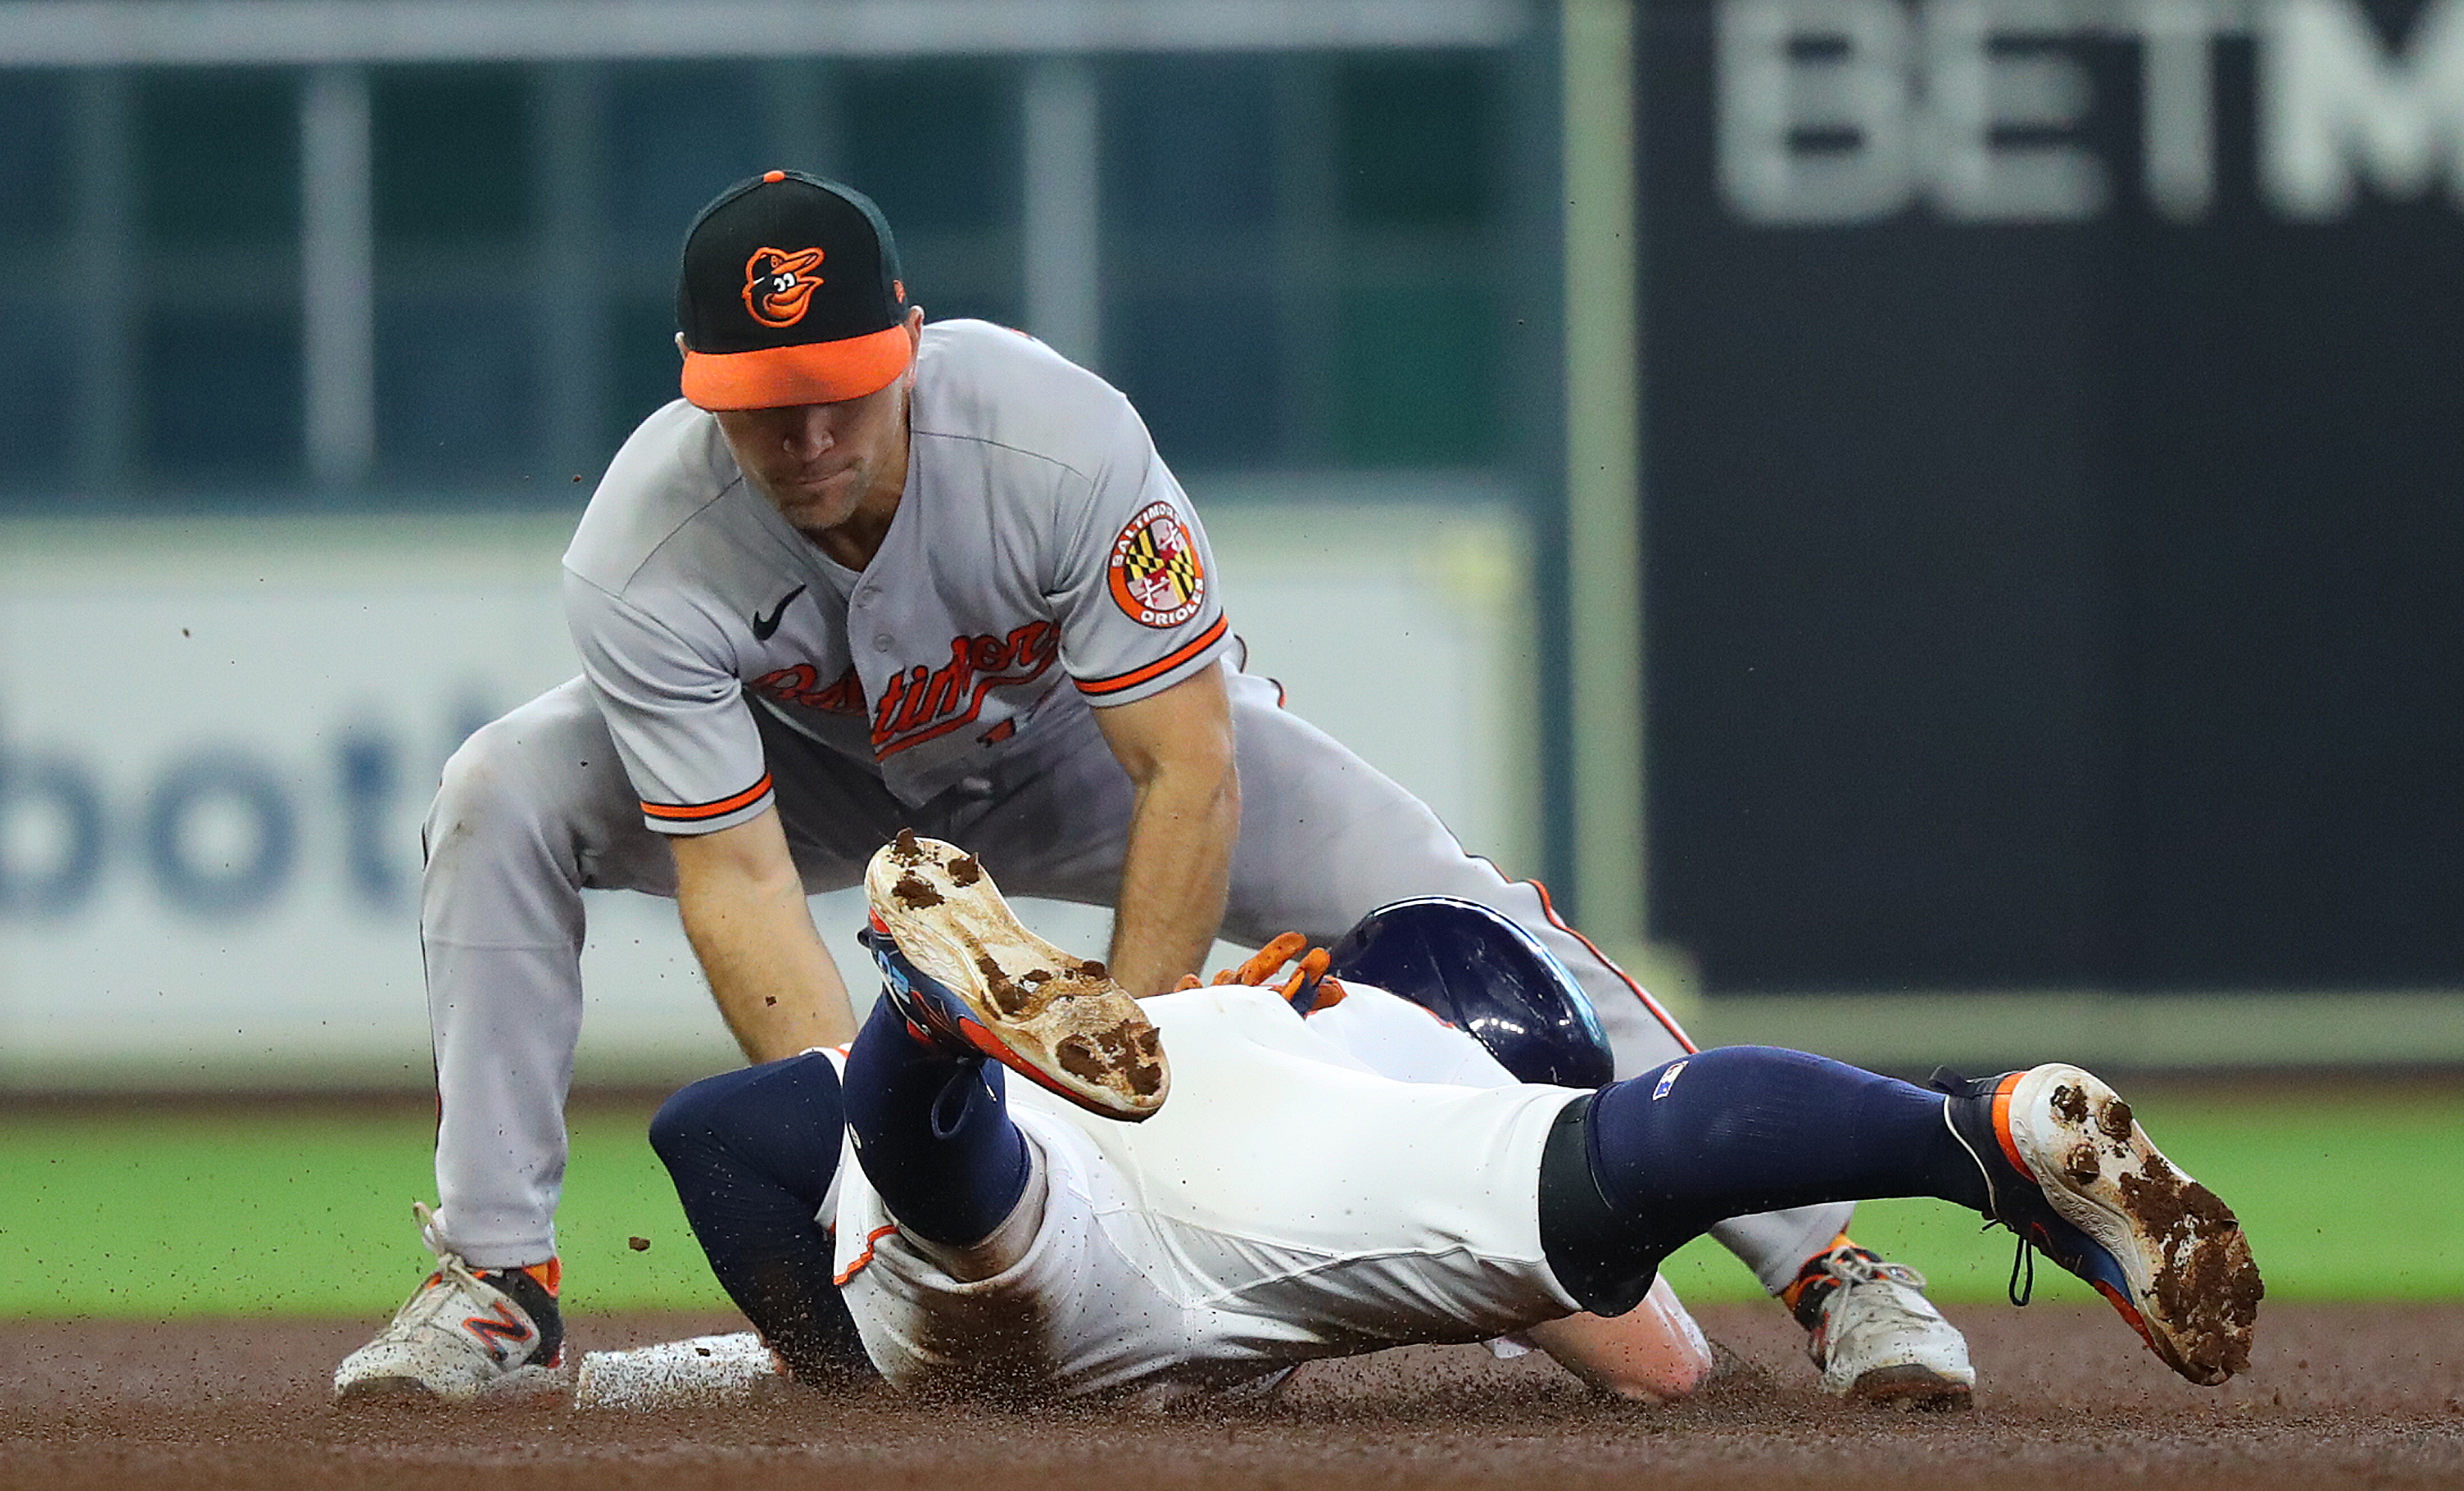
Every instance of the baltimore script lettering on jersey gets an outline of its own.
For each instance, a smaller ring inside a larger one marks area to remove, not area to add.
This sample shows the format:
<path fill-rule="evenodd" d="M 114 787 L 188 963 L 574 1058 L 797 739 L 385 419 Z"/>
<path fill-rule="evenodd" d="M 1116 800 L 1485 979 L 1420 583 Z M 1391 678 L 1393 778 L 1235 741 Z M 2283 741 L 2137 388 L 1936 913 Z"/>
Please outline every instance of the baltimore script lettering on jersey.
<path fill-rule="evenodd" d="M 1004 636 L 988 634 L 951 639 L 947 660 L 938 669 L 922 662 L 891 674 L 871 710 L 870 739 L 876 758 L 883 759 L 975 721 L 992 689 L 1034 682 L 1046 673 L 1059 655 L 1059 630 L 1051 622 L 1039 620 L 1024 624 Z M 783 703 L 836 713 L 864 713 L 868 704 L 859 675 L 851 666 L 837 681 L 821 687 L 817 669 L 802 664 L 756 678 L 752 687 Z"/>

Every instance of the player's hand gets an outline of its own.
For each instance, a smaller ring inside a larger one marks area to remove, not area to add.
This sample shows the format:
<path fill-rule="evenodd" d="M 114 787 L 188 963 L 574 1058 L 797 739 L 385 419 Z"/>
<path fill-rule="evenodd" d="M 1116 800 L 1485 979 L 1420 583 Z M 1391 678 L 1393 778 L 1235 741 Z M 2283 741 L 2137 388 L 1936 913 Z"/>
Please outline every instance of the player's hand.
<path fill-rule="evenodd" d="M 1239 967 L 1219 972 L 1211 981 L 1216 986 L 1236 983 L 1251 986 L 1266 986 L 1299 954 L 1299 963 L 1276 990 L 1303 1015 L 1339 1003 L 1345 994 L 1339 981 L 1326 976 L 1331 955 L 1325 947 L 1310 948 L 1306 937 L 1296 932 L 1278 935 Z M 1184 978 L 1181 988 L 1199 987 L 1195 976 Z"/>

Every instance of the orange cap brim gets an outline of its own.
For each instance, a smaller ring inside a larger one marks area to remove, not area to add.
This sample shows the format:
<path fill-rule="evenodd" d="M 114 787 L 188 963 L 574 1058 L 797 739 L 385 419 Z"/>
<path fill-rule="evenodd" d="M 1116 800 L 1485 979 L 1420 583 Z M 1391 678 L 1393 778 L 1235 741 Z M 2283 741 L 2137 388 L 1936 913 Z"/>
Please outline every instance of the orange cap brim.
<path fill-rule="evenodd" d="M 839 402 L 863 397 L 886 387 L 906 370 L 913 353 L 913 339 L 903 323 L 875 333 L 838 340 L 724 354 L 686 352 L 681 382 L 683 396 L 705 410 L 740 410 Z"/>

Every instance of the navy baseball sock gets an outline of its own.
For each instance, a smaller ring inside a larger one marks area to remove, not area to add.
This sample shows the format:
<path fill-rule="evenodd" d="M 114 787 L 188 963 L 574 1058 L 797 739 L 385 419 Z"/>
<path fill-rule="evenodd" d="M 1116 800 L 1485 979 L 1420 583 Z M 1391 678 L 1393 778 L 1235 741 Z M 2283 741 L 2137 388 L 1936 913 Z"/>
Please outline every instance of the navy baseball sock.
<path fill-rule="evenodd" d="M 1562 1116 L 1544 1155 L 1541 1216 L 1544 1249 L 1563 1283 L 1595 1311 L 1617 1314 L 1638 1303 L 1666 1254 L 1727 1217 L 1825 1202 L 1898 1195 L 1931 1195 L 1982 1212 L 1988 1200 L 1983 1173 L 1945 1123 L 1942 1095 L 1821 1057 L 1780 1048 L 1745 1046 L 1704 1051 L 1604 1089 Z"/>
<path fill-rule="evenodd" d="M 846 1086 L 847 1114 L 867 1176 L 903 1230 L 927 1241 L 963 1249 L 988 1238 L 1017 1207 L 1033 1174 L 1027 1141 L 1008 1118 L 1003 1067 L 983 1058 L 958 1055 L 916 1039 L 888 998 L 880 999 L 849 1052 Z"/>
<path fill-rule="evenodd" d="M 688 1220 L 725 1291 L 802 1380 L 816 1383 L 872 1375 L 855 1326 L 833 1282 L 832 1248 L 818 1215 L 839 1162 L 844 1129 L 840 1079 L 826 1056 L 811 1053 L 707 1078 L 672 1095 L 651 1121 L 649 1140 L 671 1176 Z"/>

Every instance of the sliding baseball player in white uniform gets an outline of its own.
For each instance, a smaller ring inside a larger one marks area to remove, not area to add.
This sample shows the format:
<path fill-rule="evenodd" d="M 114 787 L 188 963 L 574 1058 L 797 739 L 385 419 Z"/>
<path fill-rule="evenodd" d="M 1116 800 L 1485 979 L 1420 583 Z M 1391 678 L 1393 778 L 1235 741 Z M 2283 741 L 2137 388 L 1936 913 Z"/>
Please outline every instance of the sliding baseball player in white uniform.
<path fill-rule="evenodd" d="M 1135 996 L 1165 992 L 1222 935 L 1254 944 L 1287 929 L 1330 940 L 1375 906 L 1445 894 L 1494 908 L 1529 932 L 1580 980 L 1630 1073 L 1689 1051 L 1683 1033 L 1621 972 L 1552 915 L 1544 893 L 1466 852 L 1421 802 L 1280 705 L 1270 682 L 1245 674 L 1199 519 L 1121 394 L 1026 336 L 977 321 L 922 323 L 877 208 L 849 188 L 776 171 L 722 193 L 688 232 L 678 293 L 684 398 L 649 417 L 612 460 L 565 557 L 566 607 L 585 674 L 481 730 L 451 760 L 427 826 L 422 927 L 439 1094 L 436 1211 L 420 1215 L 441 1265 L 381 1335 L 337 1370 L 337 1395 L 465 1398 L 562 1382 L 554 1218 L 566 1156 L 562 1108 L 581 1020 L 584 888 L 671 894 L 724 1018 L 757 1063 L 850 1040 L 855 1017 L 803 898 L 856 882 L 872 851 L 905 824 L 977 847 L 1019 892 L 1115 908 L 1111 972 Z M 1845 1243 L 1845 1202 L 1720 1220 L 1716 1234 L 1797 1311 L 1827 1386 L 1860 1396 L 1963 1399 L 1972 1379 L 1962 1340 L 1917 1290 L 1922 1281 Z"/>
<path fill-rule="evenodd" d="M 1780 1201 L 1926 1194 L 1980 1212 L 2093 1284 L 2165 1362 L 2191 1382 L 2215 1386 L 2246 1367 L 2261 1283 L 2240 1227 L 2224 1204 L 2156 1151 L 2123 1102 L 2092 1074 L 2059 1064 L 1976 1082 L 1938 1075 L 1932 1091 L 1799 1052 L 1744 1046 L 1696 1054 L 1595 1091 L 1478 1077 L 1478 1059 L 1397 1053 L 1397 999 L 1325 978 L 1322 953 L 1278 989 L 1255 963 L 1243 979 L 1133 1002 L 1101 970 L 1036 938 L 1010 916 L 980 863 L 945 844 L 905 836 L 879 853 L 867 883 L 886 995 L 845 1060 L 824 1051 L 708 1080 L 671 1098 L 651 1130 L 697 1235 L 729 1292 L 800 1376 L 825 1381 L 843 1370 L 847 1337 L 893 1386 L 1021 1396 L 1242 1391 L 1270 1386 L 1300 1362 L 1404 1344 L 1526 1336 L 1595 1384 L 1644 1399 L 1683 1395 L 1708 1364 L 1700 1337 L 1672 1304 L 1638 1312 L 1665 1256 L 1722 1217 Z M 1473 924 L 1457 941 L 1490 966 L 1554 967 L 1486 910 L 1456 903 L 1441 910 Z M 1396 1081 L 1360 1058 L 1378 1047 L 1429 1081 Z"/>

